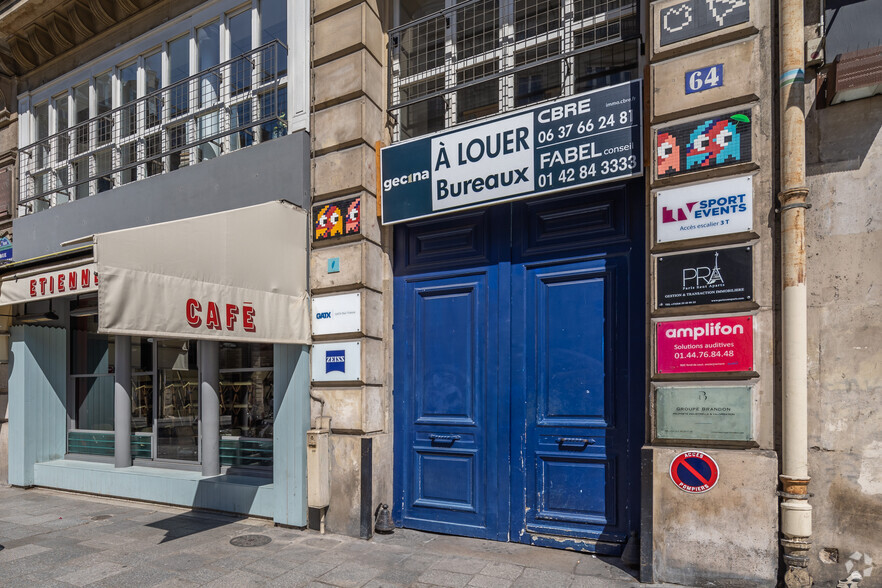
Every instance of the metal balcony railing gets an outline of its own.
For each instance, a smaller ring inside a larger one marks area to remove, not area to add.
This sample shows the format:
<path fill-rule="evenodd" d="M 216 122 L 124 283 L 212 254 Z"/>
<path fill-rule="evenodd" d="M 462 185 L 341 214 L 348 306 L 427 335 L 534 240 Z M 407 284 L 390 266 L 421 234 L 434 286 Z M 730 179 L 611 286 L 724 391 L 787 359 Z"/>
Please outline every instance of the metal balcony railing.
<path fill-rule="evenodd" d="M 162 173 L 168 172 L 287 134 L 285 79 L 287 75 L 287 46 L 276 40 L 251 51 L 41 139 L 20 149 L 20 180 L 19 215 L 29 214 Z"/>
<path fill-rule="evenodd" d="M 467 0 L 392 29 L 389 33 L 390 109 L 397 118 L 396 139 L 405 139 L 412 133 L 420 134 L 549 99 L 569 95 L 619 80 L 603 77 L 636 68 L 639 50 L 639 17 L 637 0 Z"/>

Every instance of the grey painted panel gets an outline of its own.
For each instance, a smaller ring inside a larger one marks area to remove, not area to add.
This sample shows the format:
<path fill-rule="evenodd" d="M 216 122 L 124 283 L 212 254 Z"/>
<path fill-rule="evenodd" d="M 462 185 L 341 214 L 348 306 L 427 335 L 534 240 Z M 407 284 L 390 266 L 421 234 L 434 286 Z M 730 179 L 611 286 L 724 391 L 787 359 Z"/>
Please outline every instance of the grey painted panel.
<path fill-rule="evenodd" d="M 825 50 L 827 63 L 832 63 L 837 55 L 863 49 L 873 48 L 882 45 L 882 29 L 879 18 L 882 13 L 882 0 L 827 0 L 824 4 L 825 9 L 824 20 L 826 27 L 826 46 Z"/>
<path fill-rule="evenodd" d="M 309 200 L 309 134 L 301 131 L 272 141 L 246 148 L 224 156 L 166 174 L 150 178 L 14 220 L 15 260 L 19 261 L 63 250 L 60 243 L 92 234 L 223 211 L 280 199 L 287 200 L 305 209 Z"/>

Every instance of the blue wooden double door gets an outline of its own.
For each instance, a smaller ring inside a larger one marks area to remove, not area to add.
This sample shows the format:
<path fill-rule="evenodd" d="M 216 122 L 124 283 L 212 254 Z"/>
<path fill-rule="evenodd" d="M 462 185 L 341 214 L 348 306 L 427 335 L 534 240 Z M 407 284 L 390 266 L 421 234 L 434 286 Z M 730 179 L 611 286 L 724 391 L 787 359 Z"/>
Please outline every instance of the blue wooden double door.
<path fill-rule="evenodd" d="M 435 532 L 580 549 L 615 555 L 639 521 L 639 453 L 643 435 L 644 296 L 642 186 L 632 184 L 595 192 L 518 202 L 395 227 L 395 516 L 399 525 Z"/>

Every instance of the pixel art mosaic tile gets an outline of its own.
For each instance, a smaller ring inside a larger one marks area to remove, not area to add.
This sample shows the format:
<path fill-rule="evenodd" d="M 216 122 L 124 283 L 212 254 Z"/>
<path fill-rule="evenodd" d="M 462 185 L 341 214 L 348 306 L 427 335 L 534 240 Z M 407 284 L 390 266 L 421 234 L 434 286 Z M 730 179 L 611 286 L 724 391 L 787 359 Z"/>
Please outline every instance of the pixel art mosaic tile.
<path fill-rule="evenodd" d="M 657 178 L 668 177 L 680 174 L 751 161 L 752 131 L 751 110 L 741 111 L 659 129 L 657 133 Z"/>
<path fill-rule="evenodd" d="M 313 206 L 313 225 L 314 229 L 313 236 L 313 241 L 323 241 L 338 237 L 360 234 L 360 212 L 361 196 Z"/>
<path fill-rule="evenodd" d="M 748 21 L 750 8 L 748 0 L 688 0 L 659 10 L 660 45 L 663 46 L 716 31 Z"/>

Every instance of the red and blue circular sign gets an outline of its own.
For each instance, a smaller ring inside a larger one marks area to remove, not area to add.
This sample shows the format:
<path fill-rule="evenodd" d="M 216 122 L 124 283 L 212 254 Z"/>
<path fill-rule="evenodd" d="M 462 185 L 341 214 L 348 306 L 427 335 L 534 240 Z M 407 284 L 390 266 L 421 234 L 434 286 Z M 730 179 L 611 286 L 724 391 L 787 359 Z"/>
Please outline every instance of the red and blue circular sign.
<path fill-rule="evenodd" d="M 679 454 L 670 465 L 670 475 L 673 482 L 681 489 L 689 493 L 700 493 L 707 492 L 715 486 L 719 478 L 719 469 L 717 463 L 707 454 L 697 451 L 690 451 Z"/>

